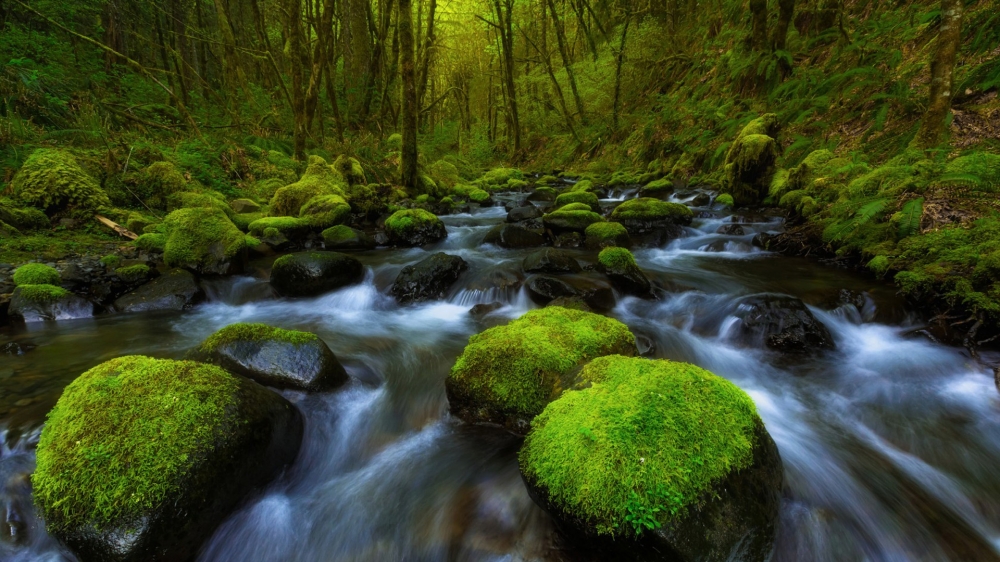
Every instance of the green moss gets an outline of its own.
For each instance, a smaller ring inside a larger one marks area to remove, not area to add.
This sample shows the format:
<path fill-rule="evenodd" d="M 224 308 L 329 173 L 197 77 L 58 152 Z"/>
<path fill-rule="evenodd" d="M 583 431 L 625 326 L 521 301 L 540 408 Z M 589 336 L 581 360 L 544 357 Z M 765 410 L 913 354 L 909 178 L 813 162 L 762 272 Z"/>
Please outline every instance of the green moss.
<path fill-rule="evenodd" d="M 579 377 L 592 385 L 588 388 L 567 392 L 550 404 L 532 423 L 532 428 L 518 456 L 523 475 L 548 492 L 548 497 L 556 506 L 594 527 L 600 535 L 637 534 L 643 527 L 629 524 L 638 517 L 652 516 L 657 527 L 697 506 L 714 484 L 733 471 L 745 468 L 752 462 L 755 430 L 760 422 L 753 400 L 735 385 L 694 365 L 661 360 L 609 356 L 595 359 L 585 366 Z"/>
<path fill-rule="evenodd" d="M 588 240 L 593 240 L 596 246 L 620 245 L 620 242 L 629 240 L 628 231 L 621 223 L 610 222 L 601 222 L 592 224 L 586 228 L 585 233 Z"/>
<path fill-rule="evenodd" d="M 609 187 L 615 187 L 627 185 L 635 185 L 640 183 L 640 176 L 630 172 L 618 171 L 614 173 L 608 183 Z"/>
<path fill-rule="evenodd" d="M 235 226 L 244 232 L 249 232 L 250 225 L 264 217 L 263 213 L 257 212 L 253 213 L 243 213 L 234 215 L 231 219 Z M 289 217 L 281 217 L 284 218 L 291 218 Z"/>
<path fill-rule="evenodd" d="M 295 345 L 301 345 L 314 342 L 319 339 L 317 335 L 311 333 L 278 328 L 259 323 L 238 323 L 223 328 L 215 333 L 203 342 L 198 348 L 198 352 L 211 353 L 219 347 L 237 341 L 277 341 Z"/>
<path fill-rule="evenodd" d="M 116 275 L 126 283 L 135 283 L 147 279 L 151 273 L 151 269 L 146 264 L 138 264 L 130 266 L 115 269 Z"/>
<path fill-rule="evenodd" d="M 11 183 L 11 191 L 15 198 L 28 205 L 51 212 L 69 208 L 89 212 L 110 206 L 110 202 L 107 196 L 96 181 L 84 171 L 72 154 L 63 149 L 36 149 L 28 158 Z"/>
<path fill-rule="evenodd" d="M 468 196 L 469 200 L 473 202 L 481 204 L 490 201 L 491 195 L 487 192 L 481 189 L 475 189 L 470 192 Z"/>
<path fill-rule="evenodd" d="M 188 190 L 188 181 L 175 165 L 166 161 L 160 161 L 152 164 L 142 171 L 138 179 L 142 187 L 142 192 L 150 195 L 148 203 L 155 207 L 163 208 L 169 196 Z"/>
<path fill-rule="evenodd" d="M 398 133 L 392 133 L 386 140 L 386 144 L 389 149 L 397 151 L 401 150 L 402 146 L 402 135 Z"/>
<path fill-rule="evenodd" d="M 156 223 L 156 221 L 145 216 L 137 212 L 133 212 L 129 214 L 126 223 L 126 228 L 134 233 L 142 233 L 146 227 Z"/>
<path fill-rule="evenodd" d="M 421 194 L 433 197 L 437 197 L 443 195 L 446 190 L 440 189 L 437 183 L 428 175 L 424 174 L 420 174 L 417 179 L 417 192 Z"/>
<path fill-rule="evenodd" d="M 536 186 L 543 186 L 552 185 L 560 183 L 560 179 L 558 177 L 551 175 L 546 175 L 539 178 L 536 182 Z"/>
<path fill-rule="evenodd" d="M 299 216 L 303 206 L 313 198 L 322 195 L 336 195 L 344 197 L 347 186 L 342 176 L 318 156 L 311 156 L 306 171 L 298 182 L 281 188 L 276 191 L 270 203 L 270 213 L 274 216 Z"/>
<path fill-rule="evenodd" d="M 674 183 L 669 179 L 663 178 L 647 183 L 642 189 L 643 196 L 654 197 L 659 198 L 670 195 L 674 192 Z"/>
<path fill-rule="evenodd" d="M 59 285 L 61 282 L 61 277 L 58 271 L 51 267 L 40 263 L 29 263 L 18 267 L 14 272 L 12 278 L 15 285 Z"/>
<path fill-rule="evenodd" d="M 366 178 L 364 170 L 360 162 L 355 158 L 343 155 L 337 157 L 332 166 L 349 185 L 366 184 Z"/>
<path fill-rule="evenodd" d="M 667 220 L 679 224 L 688 224 L 693 218 L 693 212 L 686 206 L 678 203 L 666 202 L 652 198 L 640 198 L 626 201 L 620 205 L 613 211 L 611 216 L 613 220 L 629 220 L 654 222 Z"/>
<path fill-rule="evenodd" d="M 715 204 L 723 205 L 723 206 L 732 208 L 735 204 L 732 195 L 728 194 L 722 194 L 715 198 Z"/>
<path fill-rule="evenodd" d="M 573 204 L 568 207 L 575 205 L 582 205 L 571 209 L 559 209 L 543 216 L 543 222 L 548 226 L 566 230 L 574 230 L 583 232 L 591 225 L 595 223 L 604 222 L 605 220 L 602 216 L 590 210 L 581 204 Z"/>
<path fill-rule="evenodd" d="M 385 227 L 392 237 L 402 239 L 406 239 L 412 236 L 417 230 L 425 228 L 432 224 L 441 222 L 437 216 L 430 212 L 422 209 L 410 209 L 398 211 L 388 218 L 385 223 Z"/>
<path fill-rule="evenodd" d="M 542 411 L 546 404 L 561 394 L 568 384 L 562 379 L 582 363 L 599 356 L 614 353 L 635 353 L 634 337 L 625 325 L 615 320 L 595 314 L 558 307 L 549 307 L 529 312 L 509 324 L 492 328 L 470 338 L 470 342 L 451 370 L 448 381 L 460 389 L 466 399 L 475 403 L 488 404 L 497 410 L 530 419 Z"/>
<path fill-rule="evenodd" d="M 173 210 L 185 208 L 198 208 L 217 209 L 223 212 L 231 219 L 237 215 L 229 205 L 221 194 L 213 192 L 181 192 L 173 194 L 169 198 L 169 208 Z"/>
<path fill-rule="evenodd" d="M 140 236 L 135 242 L 135 246 L 139 249 L 148 252 L 153 252 L 162 253 L 165 249 L 167 241 L 167 237 L 165 234 L 157 233 L 147 233 Z"/>
<path fill-rule="evenodd" d="M 338 225 L 327 229 L 322 232 L 322 236 L 325 242 L 329 244 L 333 244 L 340 243 L 352 240 L 356 237 L 354 230 L 345 225 Z"/>
<path fill-rule="evenodd" d="M 590 180 L 585 179 L 579 181 L 574 184 L 569 188 L 568 193 L 590 193 L 592 194 L 598 190 L 595 184 Z"/>
<path fill-rule="evenodd" d="M 120 255 L 114 254 L 110 254 L 102 257 L 100 261 L 106 268 L 111 269 L 115 269 L 119 267 L 121 263 L 122 259 Z"/>
<path fill-rule="evenodd" d="M 221 210 L 210 208 L 193 208 L 176 210 L 165 218 L 164 225 L 168 233 L 164 251 L 164 260 L 167 265 L 173 267 L 211 267 L 219 258 L 233 259 L 246 250 L 245 234 L 237 228 Z"/>
<path fill-rule="evenodd" d="M 775 164 L 780 155 L 780 149 L 775 138 L 779 129 L 777 115 L 767 114 L 750 122 L 739 134 L 728 151 L 725 162 L 726 188 L 738 204 L 757 204 L 765 198 L 771 181 Z"/>
<path fill-rule="evenodd" d="M 51 227 L 51 222 L 44 212 L 31 207 L 19 208 L 8 200 L 0 200 L 0 220 L 21 231 L 29 231 L 43 229 L 47 229 Z"/>
<path fill-rule="evenodd" d="M 184 489 L 185 480 L 196 473 L 196 468 L 233 429 L 225 418 L 235 405 L 238 384 L 234 377 L 218 367 L 185 361 L 172 361 L 131 356 L 110 360 L 88 371 L 69 384 L 47 418 L 37 450 L 37 467 L 32 477 L 33 495 L 51 531 L 91 525 L 100 529 L 117 522 L 132 522 Z"/>
<path fill-rule="evenodd" d="M 506 186 L 510 180 L 524 180 L 524 175 L 520 170 L 512 168 L 495 168 L 485 173 L 478 181 L 479 184 L 485 186 Z"/>
<path fill-rule="evenodd" d="M 529 184 L 527 181 L 520 179 L 511 179 L 507 181 L 506 186 L 498 186 L 502 189 L 505 189 L 511 191 L 523 191 L 528 188 Z"/>
<path fill-rule="evenodd" d="M 585 191 L 571 191 L 560 195 L 556 198 L 555 205 L 558 208 L 574 203 L 581 203 L 587 206 L 591 210 L 599 213 L 600 209 L 599 200 L 595 194 Z"/>
<path fill-rule="evenodd" d="M 304 219 L 292 217 L 264 217 L 249 224 L 249 233 L 254 236 L 269 238 L 273 237 L 267 231 L 272 230 L 288 238 L 295 238 L 303 236 L 309 232 L 312 228 L 311 224 Z"/>
<path fill-rule="evenodd" d="M 255 182 L 246 188 L 246 194 L 250 196 L 255 200 L 264 202 L 271 201 L 278 190 L 290 183 L 280 178 L 271 178 Z"/>
<path fill-rule="evenodd" d="M 52 304 L 69 295 L 69 291 L 60 287 L 50 284 L 19 284 L 15 290 L 19 296 L 30 302 L 39 305 L 45 305 Z"/>
<path fill-rule="evenodd" d="M 638 267 L 632 254 L 628 249 L 617 247 L 610 247 L 601 251 L 598 258 L 599 263 L 607 269 L 615 271 L 625 271 L 625 270 Z"/>
<path fill-rule="evenodd" d="M 301 207 L 300 218 L 305 221 L 312 227 L 318 229 L 323 229 L 343 223 L 351 217 L 351 207 L 343 197 L 336 195 L 320 195 L 310 200 Z"/>
<path fill-rule="evenodd" d="M 439 160 L 430 166 L 429 170 L 429 174 L 436 184 L 440 187 L 446 190 L 452 190 L 461 180 L 458 168 L 453 164 L 443 160 Z"/>
<path fill-rule="evenodd" d="M 564 206 L 559 206 L 558 211 L 566 212 L 577 211 L 590 211 L 592 210 L 590 206 L 584 203 L 570 203 Z"/>

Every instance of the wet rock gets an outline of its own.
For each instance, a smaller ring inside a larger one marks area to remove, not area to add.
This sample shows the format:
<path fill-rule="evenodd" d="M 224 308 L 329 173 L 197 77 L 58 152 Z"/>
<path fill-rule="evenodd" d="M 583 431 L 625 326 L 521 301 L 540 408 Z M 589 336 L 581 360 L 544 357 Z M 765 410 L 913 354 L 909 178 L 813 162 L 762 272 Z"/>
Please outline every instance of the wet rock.
<path fill-rule="evenodd" d="M 541 305 L 544 305 L 558 298 L 579 296 L 577 290 L 568 283 L 560 279 L 548 276 L 541 275 L 531 278 L 527 285 L 528 293 L 532 300 Z"/>
<path fill-rule="evenodd" d="M 707 206 L 712 202 L 712 198 L 709 194 L 705 193 L 699 193 L 689 202 L 689 206 L 698 207 L 703 207 Z"/>
<path fill-rule="evenodd" d="M 478 304 L 472 307 L 469 312 L 473 317 L 483 317 L 504 307 L 503 303 L 497 302 L 486 304 Z"/>
<path fill-rule="evenodd" d="M 566 207 L 552 212 L 543 216 L 544 226 L 548 229 L 556 233 L 569 232 L 575 232 L 582 233 L 592 224 L 603 222 L 605 219 L 600 215 L 590 210 L 579 208 L 570 205 Z"/>
<path fill-rule="evenodd" d="M 611 281 L 614 286 L 623 293 L 644 297 L 652 297 L 652 285 L 648 278 L 638 266 L 631 252 L 624 248 L 612 247 L 604 250 L 599 254 L 598 263 L 599 268 Z"/>
<path fill-rule="evenodd" d="M 776 351 L 787 353 L 805 353 L 835 348 L 834 340 L 828 329 L 817 320 L 801 300 L 786 295 L 770 294 L 758 294 L 741 299 L 734 314 L 740 320 L 734 328 L 736 342 L 753 347 L 766 347 Z"/>
<path fill-rule="evenodd" d="M 12 318 L 21 320 L 26 323 L 31 323 L 49 320 L 67 320 L 92 317 L 94 313 L 94 304 L 60 287 L 49 285 L 20 285 L 14 289 L 7 314 Z"/>
<path fill-rule="evenodd" d="M 343 251 L 346 250 L 370 250 L 376 248 L 376 241 L 371 237 L 362 231 L 348 227 L 345 225 L 339 225 L 323 231 L 322 235 L 325 248 L 329 250 Z"/>
<path fill-rule="evenodd" d="M 554 202 L 558 196 L 558 192 L 554 189 L 549 187 L 538 187 L 526 197 L 526 201 L 547 202 Z"/>
<path fill-rule="evenodd" d="M 317 252 L 313 251 L 286 255 L 275 261 L 272 268 L 270 279 L 271 286 L 281 295 L 288 297 L 306 297 L 315 296 L 360 282 L 364 275 L 364 268 L 360 261 L 350 256 L 334 252 Z"/>
<path fill-rule="evenodd" d="M 40 506 L 48 529 L 83 561 L 136 562 L 186 561 L 194 558 L 202 544 L 251 491 L 268 483 L 285 466 L 294 461 L 302 441 L 303 421 L 297 409 L 280 395 L 248 379 L 230 374 L 217 366 L 185 361 L 170 361 L 131 356 L 110 360 L 81 375 L 66 388 L 48 419 L 37 449 L 37 468 L 32 477 L 35 503 Z M 117 392 L 101 391 L 113 386 Z M 134 501 L 140 493 L 146 500 Z"/>
<path fill-rule="evenodd" d="M 191 354 L 193 359 L 220 366 L 229 371 L 245 376 L 265 385 L 280 388 L 289 388 L 311 392 L 319 392 L 334 389 L 346 383 L 349 377 L 337 358 L 324 341 L 312 333 L 280 329 L 262 324 L 235 324 L 226 327 L 212 335 Z"/>
<path fill-rule="evenodd" d="M 770 245 L 774 240 L 774 236 L 766 232 L 762 232 L 755 235 L 752 239 L 751 244 L 755 247 L 761 248 L 766 250 L 769 249 Z"/>
<path fill-rule="evenodd" d="M 204 300 L 205 294 L 194 275 L 185 270 L 174 269 L 114 301 L 113 309 L 119 312 L 131 313 L 164 310 L 185 310 Z"/>
<path fill-rule="evenodd" d="M 550 274 L 571 273 L 580 273 L 582 269 L 579 264 L 574 258 L 564 251 L 551 248 L 546 248 L 534 252 L 528 255 L 522 262 L 523 270 L 527 273 L 546 273 Z"/>
<path fill-rule="evenodd" d="M 529 227 L 529 223 L 520 223 L 516 224 L 504 224 L 498 225 L 489 231 L 484 239 L 484 243 L 488 244 L 492 244 L 509 249 L 518 249 L 538 247 L 545 245 L 545 240 L 542 229 Z"/>
<path fill-rule="evenodd" d="M 0 355 L 20 356 L 36 348 L 33 344 L 13 342 L 9 342 L 0 346 Z"/>
<path fill-rule="evenodd" d="M 578 248 L 584 246 L 585 238 L 580 232 L 564 232 L 555 235 L 553 238 L 553 245 L 558 248 Z"/>
<path fill-rule="evenodd" d="M 396 212 L 385 221 L 385 229 L 391 243 L 398 246 L 414 247 L 427 245 L 445 239 L 448 235 L 444 223 L 432 213 L 421 209 L 409 209 Z"/>
<path fill-rule="evenodd" d="M 734 236 L 741 236 L 745 235 L 745 231 L 742 225 L 736 224 L 727 224 L 719 227 L 716 232 L 719 234 Z"/>
<path fill-rule="evenodd" d="M 451 287 L 468 268 L 468 263 L 460 257 L 441 253 L 437 253 L 413 265 L 407 266 L 400 272 L 391 290 L 391 294 L 401 303 L 416 302 L 444 298 Z"/>
<path fill-rule="evenodd" d="M 543 214 L 536 206 L 528 204 L 530 205 L 514 208 L 507 214 L 506 222 L 510 223 L 514 223 L 541 218 Z"/>
<path fill-rule="evenodd" d="M 558 278 L 545 275 L 539 275 L 530 279 L 527 284 L 528 294 L 533 301 L 541 305 L 546 305 L 559 298 L 577 298 L 585 303 L 592 309 L 598 311 L 605 311 L 613 309 L 617 303 L 611 286 L 605 282 L 586 277 Z"/>

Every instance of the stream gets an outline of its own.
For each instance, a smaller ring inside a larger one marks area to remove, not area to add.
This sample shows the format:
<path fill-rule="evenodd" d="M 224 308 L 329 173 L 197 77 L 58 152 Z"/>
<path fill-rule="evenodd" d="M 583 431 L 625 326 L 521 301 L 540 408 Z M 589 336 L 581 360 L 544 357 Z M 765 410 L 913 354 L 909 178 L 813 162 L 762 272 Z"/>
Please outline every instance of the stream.
<path fill-rule="evenodd" d="M 357 253 L 368 270 L 363 283 L 310 300 L 275 299 L 266 280 L 271 259 L 253 263 L 248 275 L 208 282 L 209 301 L 185 313 L 117 315 L 0 330 L 0 346 L 16 341 L 27 353 L 0 356 L 0 530 L 0 560 L 14 562 L 75 560 L 47 533 L 32 509 L 28 481 L 40 427 L 63 387 L 83 371 L 111 358 L 132 354 L 177 359 L 216 330 L 234 322 L 259 322 L 318 333 L 350 372 L 351 383 L 329 394 L 282 393 L 303 412 L 307 429 L 297 462 L 230 516 L 203 547 L 200 561 L 467 561 L 569 560 L 547 515 L 530 500 L 519 475 L 516 456 L 521 440 L 496 428 L 469 426 L 450 416 L 443 381 L 471 335 L 519 316 L 535 306 L 520 285 L 522 260 L 531 250 L 507 250 L 480 244 L 487 231 L 507 216 L 502 205 L 444 217 L 450 237 L 433 247 Z M 917 318 L 886 283 L 811 261 L 766 253 L 750 245 L 754 233 L 781 230 L 780 219 L 716 211 L 696 220 L 683 237 L 665 247 L 635 250 L 638 265 L 658 284 L 669 289 L 656 302 L 620 296 L 612 313 L 651 346 L 650 356 L 694 363 L 734 382 L 752 396 L 783 457 L 785 481 L 773 561 L 1000 561 L 1000 398 L 989 369 L 1000 357 L 984 353 L 984 363 L 972 360 L 964 350 L 940 345 L 919 333 Z M 767 291 L 800 297 L 833 334 L 837 350 L 803 358 L 789 358 L 770 351 L 739 347 L 729 335 L 738 298 Z M 440 250 L 463 257 L 471 266 L 443 301 L 401 307 L 387 292 L 400 269 Z M 471 306 L 498 302 L 504 307 L 480 319 L 469 314 Z M 594 251 L 569 250 L 583 265 L 596 262 Z M 719 227 L 740 221 L 742 235 L 717 234 Z"/>

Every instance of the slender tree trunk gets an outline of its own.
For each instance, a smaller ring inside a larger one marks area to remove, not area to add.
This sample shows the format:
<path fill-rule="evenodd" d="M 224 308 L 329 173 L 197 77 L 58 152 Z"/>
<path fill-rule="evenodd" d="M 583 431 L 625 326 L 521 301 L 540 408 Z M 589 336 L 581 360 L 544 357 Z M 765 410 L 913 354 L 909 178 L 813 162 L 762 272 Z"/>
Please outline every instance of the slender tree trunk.
<path fill-rule="evenodd" d="M 239 62 L 236 47 L 236 41 L 228 13 L 228 9 L 223 0 L 214 0 L 216 9 L 219 29 L 222 36 L 223 52 L 223 66 L 224 82 L 227 94 L 235 102 L 241 89 L 247 94 L 246 79 Z"/>
<path fill-rule="evenodd" d="M 544 66 L 552 84 L 552 88 L 560 107 L 568 128 L 575 139 L 579 142 L 579 138 L 576 131 L 571 113 L 566 103 L 564 94 L 556 77 L 552 66 L 550 54 L 542 51 L 531 39 L 527 33 L 521 32 L 527 42 L 531 45 L 541 58 Z"/>
<path fill-rule="evenodd" d="M 786 49 L 788 31 L 794 15 L 795 4 L 795 0 L 778 0 L 779 11 L 779 15 L 772 43 L 773 49 L 782 51 Z"/>
<path fill-rule="evenodd" d="M 571 4 L 577 18 L 579 28 L 583 31 L 589 48 L 590 48 L 595 63 L 599 57 L 596 43 L 586 22 L 580 0 L 573 0 Z"/>
<path fill-rule="evenodd" d="M 398 0 L 399 11 L 397 20 L 399 29 L 400 57 L 402 84 L 402 142 L 401 165 L 401 182 L 404 187 L 412 189 L 417 187 L 418 171 L 417 124 L 418 114 L 415 63 L 415 51 L 412 20 L 412 11 L 411 0 Z"/>
<path fill-rule="evenodd" d="M 306 130 L 311 130 L 316 111 L 318 105 L 320 86 L 329 53 L 332 51 L 332 43 L 334 0 L 324 0 L 322 13 L 317 16 L 318 24 L 316 31 L 316 44 L 314 49 L 308 88 L 305 98 L 306 124 Z"/>
<path fill-rule="evenodd" d="M 344 143 L 344 129 L 339 102 L 336 91 L 336 62 L 339 56 L 331 58 L 325 71 L 327 75 L 326 82 L 327 97 L 333 111 L 339 142 Z"/>
<path fill-rule="evenodd" d="M 764 51 L 767 46 L 767 31 L 768 13 L 767 0 L 749 0 L 749 7 L 751 18 L 751 48 L 756 51 Z"/>
<path fill-rule="evenodd" d="M 366 95 L 364 91 L 369 70 L 371 66 L 371 42 L 368 23 L 367 6 L 368 0 L 340 0 L 341 12 L 341 32 L 342 52 L 344 59 L 344 81 L 348 114 L 348 123 L 355 127 L 360 126 L 360 119 L 363 113 L 361 109 Z"/>
<path fill-rule="evenodd" d="M 628 32 L 631 21 L 631 17 L 626 15 L 626 20 L 624 24 L 616 60 L 616 69 L 613 108 L 613 117 L 612 122 L 613 130 L 617 131 L 619 127 L 619 118 L 621 85 L 621 79 L 627 41 Z"/>
<path fill-rule="evenodd" d="M 417 97 L 418 101 L 418 105 L 422 110 L 426 105 L 426 94 L 429 77 L 430 66 L 435 38 L 435 18 L 436 14 L 437 0 L 430 0 L 426 34 L 424 38 L 424 44 L 421 50 L 420 70 L 418 76 Z M 421 125 L 424 120 L 423 114 L 421 114 Z"/>
<path fill-rule="evenodd" d="M 294 155 L 297 160 L 305 160 L 305 144 L 307 135 L 303 68 L 300 62 L 304 53 L 302 22 L 302 0 L 286 0 L 286 8 L 288 21 L 289 53 L 291 61 L 290 70 L 292 81 L 293 125 L 293 133 Z"/>
<path fill-rule="evenodd" d="M 581 97 L 578 90 L 575 76 L 568 51 L 564 30 L 555 6 L 554 0 L 547 0 L 551 14 L 558 44 L 564 67 L 567 73 L 577 110 L 582 122 L 586 123 L 586 115 Z"/>
<path fill-rule="evenodd" d="M 513 39 L 512 15 L 514 0 L 493 0 L 500 26 L 498 30 L 503 51 L 504 81 L 505 98 L 509 109 L 508 122 L 508 136 L 514 140 L 514 152 L 519 153 L 521 149 L 521 139 L 519 115 L 514 77 L 515 73 Z"/>
<path fill-rule="evenodd" d="M 961 45 L 961 35 L 963 12 L 963 0 L 941 0 L 942 23 L 930 65 L 931 76 L 929 104 L 917 137 L 918 146 L 927 150 L 938 145 L 946 128 L 948 115 L 951 109 L 954 84 L 954 70 Z"/>

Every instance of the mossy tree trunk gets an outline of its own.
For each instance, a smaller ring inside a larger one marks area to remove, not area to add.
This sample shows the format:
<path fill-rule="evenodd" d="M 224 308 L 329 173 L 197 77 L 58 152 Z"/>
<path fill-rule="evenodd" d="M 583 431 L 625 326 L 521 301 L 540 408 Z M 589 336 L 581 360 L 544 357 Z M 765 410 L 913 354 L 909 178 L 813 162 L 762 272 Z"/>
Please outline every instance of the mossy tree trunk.
<path fill-rule="evenodd" d="M 286 0 L 287 31 L 289 39 L 290 71 L 292 82 L 293 135 L 294 153 L 295 158 L 299 160 L 305 160 L 306 120 L 303 66 L 300 63 L 304 52 L 302 24 L 302 0 Z"/>
<path fill-rule="evenodd" d="M 421 109 L 418 121 L 422 125 L 426 124 L 426 118 L 423 112 L 423 108 L 427 107 L 426 96 L 430 72 L 430 68 L 435 40 L 435 22 L 436 16 L 437 0 L 430 0 L 426 34 L 420 52 L 420 69 L 418 77 L 417 93 L 418 105 Z"/>
<path fill-rule="evenodd" d="M 562 23 L 557 12 L 554 0 L 546 0 L 551 14 L 554 28 L 560 52 L 574 98 L 577 111 L 581 121 L 586 122 L 586 116 L 583 103 L 579 93 L 571 59 L 568 50 L 567 41 Z"/>
<path fill-rule="evenodd" d="M 354 127 L 362 125 L 360 119 L 364 112 L 362 110 L 368 93 L 364 91 L 371 65 L 372 49 L 368 21 L 368 0 L 340 0 L 340 15 L 342 51 L 344 59 L 344 80 L 349 124 Z"/>
<path fill-rule="evenodd" d="M 404 186 L 411 189 L 416 187 L 418 178 L 417 161 L 418 156 L 417 145 L 417 132 L 418 116 L 414 42 L 411 0 L 398 0 L 398 16 L 397 20 L 400 50 L 400 66 L 402 82 L 402 140 L 401 163 L 401 181 Z"/>
<path fill-rule="evenodd" d="M 931 75 L 929 104 L 916 140 L 920 148 L 929 149 L 938 145 L 946 128 L 948 115 L 951 109 L 954 84 L 954 70 L 962 39 L 961 35 L 963 12 L 963 0 L 941 0 L 941 26 L 930 64 Z"/>
<path fill-rule="evenodd" d="M 794 16 L 795 4 L 795 0 L 778 0 L 779 15 L 773 38 L 772 44 L 774 51 L 785 51 L 787 43 L 787 35 Z"/>
<path fill-rule="evenodd" d="M 621 79 L 628 33 L 631 21 L 631 16 L 627 14 L 621 37 L 619 48 L 616 57 L 616 68 L 613 107 L 612 126 L 614 131 L 617 131 L 619 127 L 619 119 L 621 88 Z"/>
<path fill-rule="evenodd" d="M 756 51 L 764 51 L 767 46 L 767 33 L 768 11 L 767 0 L 749 0 L 749 6 L 751 21 L 751 39 L 750 37 L 751 48 Z"/>

